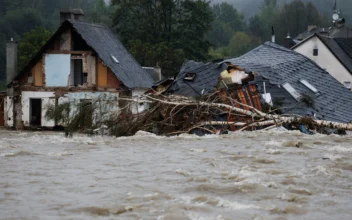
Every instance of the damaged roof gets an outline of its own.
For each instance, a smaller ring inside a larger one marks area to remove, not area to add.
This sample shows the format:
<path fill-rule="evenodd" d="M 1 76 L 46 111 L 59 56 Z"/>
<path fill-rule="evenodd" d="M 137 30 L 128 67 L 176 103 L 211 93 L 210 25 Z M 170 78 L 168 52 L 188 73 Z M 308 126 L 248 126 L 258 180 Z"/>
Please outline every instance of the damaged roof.
<path fill-rule="evenodd" d="M 312 116 L 321 120 L 325 120 L 348 123 L 352 121 L 352 116 L 351 112 L 352 106 L 352 93 L 328 73 L 306 57 L 294 51 L 270 42 L 268 42 L 263 45 L 256 48 L 244 55 L 238 58 L 230 59 L 225 61 L 239 66 L 247 71 L 252 71 L 260 75 L 255 77 L 258 85 L 258 91 L 262 93 L 266 90 L 272 96 L 273 102 L 282 107 L 281 111 L 285 113 Z M 301 101 L 297 101 L 294 96 L 295 91 L 302 97 Z M 308 81 L 308 86 L 303 84 L 302 80 Z M 288 89 L 287 85 L 290 85 Z"/>
<path fill-rule="evenodd" d="M 109 67 L 119 80 L 123 82 L 123 84 L 130 88 L 149 88 L 153 85 L 153 80 L 146 71 L 142 69 L 142 68 L 134 58 L 127 50 L 109 28 L 104 25 L 91 24 L 86 22 L 79 21 L 70 19 L 71 20 L 65 21 L 71 23 L 73 27 L 81 36 L 86 42 L 90 46 L 96 51 L 99 57 L 103 61 L 105 65 Z"/>
<path fill-rule="evenodd" d="M 171 93 L 177 95 L 196 97 L 202 95 L 209 94 L 213 92 L 216 85 L 220 76 L 220 74 L 223 70 L 227 69 L 227 65 L 225 64 L 220 65 L 212 63 L 206 63 L 193 61 L 187 61 L 182 65 L 181 69 L 173 83 L 168 89 L 167 93 Z M 193 79 L 185 80 L 188 74 L 192 74 Z"/>
<path fill-rule="evenodd" d="M 71 19 L 64 21 L 55 33 L 21 71 L 14 79 L 18 79 L 23 74 L 30 70 L 31 67 L 34 66 L 37 61 L 41 59 L 42 55 L 61 33 L 71 27 L 75 30 L 90 47 L 95 51 L 98 56 L 104 63 L 116 76 L 123 84 L 129 88 L 151 88 L 153 84 L 153 80 L 145 70 L 140 65 L 122 44 L 112 31 L 106 25 L 94 24 Z"/>

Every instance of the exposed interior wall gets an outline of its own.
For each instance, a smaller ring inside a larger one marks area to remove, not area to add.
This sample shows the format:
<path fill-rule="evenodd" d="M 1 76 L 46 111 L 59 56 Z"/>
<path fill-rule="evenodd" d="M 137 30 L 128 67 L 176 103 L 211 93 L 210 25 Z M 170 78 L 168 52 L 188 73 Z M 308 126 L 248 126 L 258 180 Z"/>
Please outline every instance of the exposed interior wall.
<path fill-rule="evenodd" d="M 95 56 L 90 55 L 86 55 L 84 61 L 84 66 L 83 71 L 88 73 L 88 78 L 87 83 L 88 81 L 88 86 L 96 86 L 97 82 L 96 81 L 96 64 L 96 60 Z"/>
<path fill-rule="evenodd" d="M 32 69 L 32 75 L 34 79 L 33 78 L 34 84 L 34 86 L 43 86 L 43 65 L 42 58 Z"/>
<path fill-rule="evenodd" d="M 352 82 L 352 76 L 349 72 L 332 53 L 318 37 L 313 37 L 296 48 L 293 50 L 309 58 L 318 64 L 320 67 L 324 69 L 337 80 L 342 84 L 346 81 Z M 318 55 L 316 56 L 313 55 L 313 49 L 318 49 Z"/>
<path fill-rule="evenodd" d="M 98 60 L 97 63 L 96 67 L 97 69 L 96 73 L 97 75 L 97 86 L 100 87 L 106 87 L 107 85 L 107 74 L 108 70 L 107 70 L 108 68 L 104 65 L 103 64 L 101 60 Z"/>
<path fill-rule="evenodd" d="M 21 93 L 21 97 L 22 117 L 23 125 L 26 126 L 30 126 L 30 113 L 31 115 L 30 106 L 30 99 L 41 99 L 41 126 L 46 127 L 52 127 L 55 125 L 54 121 L 48 120 L 45 117 L 46 109 L 48 105 L 55 105 L 55 93 L 53 92 L 33 92 L 27 91 Z"/>
<path fill-rule="evenodd" d="M 107 87 L 110 88 L 119 88 L 120 86 L 120 82 L 117 78 L 115 74 L 108 68 L 107 77 Z"/>
<path fill-rule="evenodd" d="M 71 44 L 72 40 L 71 29 L 66 30 L 63 34 L 62 32 L 62 35 L 60 37 L 60 50 L 63 51 L 70 51 L 72 47 L 72 42 Z"/>

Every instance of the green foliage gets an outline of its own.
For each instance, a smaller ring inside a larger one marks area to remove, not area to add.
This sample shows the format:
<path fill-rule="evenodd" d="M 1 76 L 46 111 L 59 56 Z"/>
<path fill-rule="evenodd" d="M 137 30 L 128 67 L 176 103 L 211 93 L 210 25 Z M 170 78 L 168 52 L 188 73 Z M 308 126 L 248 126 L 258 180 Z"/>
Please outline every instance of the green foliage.
<path fill-rule="evenodd" d="M 28 32 L 23 34 L 23 38 L 20 42 L 18 50 L 19 50 L 18 55 L 19 53 L 19 61 L 18 59 L 19 70 L 21 70 L 28 62 L 40 49 L 52 35 L 52 33 L 46 29 L 41 27 L 36 27 L 36 28 Z"/>
<path fill-rule="evenodd" d="M 203 0 L 161 0 L 157 1 L 143 0 L 134 0 L 128 1 L 112 0 L 112 4 L 116 7 L 113 22 L 116 26 L 121 39 L 141 65 L 155 65 L 158 63 L 168 75 L 173 75 L 175 70 L 179 69 L 181 62 L 179 60 L 189 59 L 206 60 L 210 43 L 205 39 L 205 35 L 211 28 L 210 24 L 212 20 L 212 16 L 209 3 Z M 156 51 L 150 51 L 146 49 L 149 48 Z M 177 55 L 177 60 L 172 59 Z M 142 49 L 137 51 L 138 46 Z M 134 45 L 137 41 L 138 45 Z"/>

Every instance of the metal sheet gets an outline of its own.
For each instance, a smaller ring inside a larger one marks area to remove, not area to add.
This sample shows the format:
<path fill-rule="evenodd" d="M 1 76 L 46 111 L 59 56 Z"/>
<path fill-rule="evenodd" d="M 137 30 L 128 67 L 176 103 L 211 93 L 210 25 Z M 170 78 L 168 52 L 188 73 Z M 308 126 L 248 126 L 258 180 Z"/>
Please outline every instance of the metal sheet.
<path fill-rule="evenodd" d="M 66 87 L 68 84 L 68 78 L 70 73 L 71 65 L 71 59 L 69 54 L 47 54 L 45 57 L 45 72 L 46 86 L 61 87 Z"/>

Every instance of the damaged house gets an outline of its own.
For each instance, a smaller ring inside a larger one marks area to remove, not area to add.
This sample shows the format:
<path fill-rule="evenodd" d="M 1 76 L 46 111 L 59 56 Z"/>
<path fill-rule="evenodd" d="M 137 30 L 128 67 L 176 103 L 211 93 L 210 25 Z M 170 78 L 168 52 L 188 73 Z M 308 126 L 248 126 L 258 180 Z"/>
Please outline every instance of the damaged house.
<path fill-rule="evenodd" d="M 244 55 L 240 57 L 226 60 L 218 64 L 210 63 L 201 63 L 189 61 L 184 64 L 174 82 L 167 90 L 165 94 L 187 96 L 196 98 L 202 96 L 213 94 L 216 92 L 220 95 L 224 92 L 231 95 L 232 100 L 246 105 L 240 105 L 237 103 L 229 103 L 245 109 L 251 106 L 263 111 L 274 111 L 277 113 L 304 116 L 308 116 L 314 119 L 325 120 L 336 122 L 350 123 L 352 119 L 352 115 L 350 111 L 352 108 L 352 93 L 341 84 L 327 72 L 310 59 L 298 53 L 271 42 L 267 42 Z M 227 119 L 229 122 L 234 120 Z M 229 102 L 227 99 L 223 102 Z"/>
<path fill-rule="evenodd" d="M 5 104 L 5 126 L 10 127 L 22 128 L 31 126 L 46 127 L 52 127 L 56 125 L 55 120 L 46 120 L 45 113 L 48 105 L 56 106 L 63 103 L 83 103 L 88 106 L 96 100 L 102 100 L 102 109 L 106 112 L 119 112 L 120 101 L 116 99 L 120 97 L 137 97 L 153 85 L 153 80 L 125 48 L 113 33 L 106 26 L 88 23 L 83 21 L 84 15 L 81 9 L 68 9 L 60 11 L 61 24 L 57 31 L 21 71 L 17 74 L 17 43 L 12 41 L 7 44 L 7 67 L 8 89 Z M 128 112 L 135 114 L 143 111 L 146 107 L 142 102 L 128 108 Z M 92 112 L 92 123 L 99 121 L 98 112 Z M 107 101 L 114 101 L 113 105 L 108 105 Z"/>

